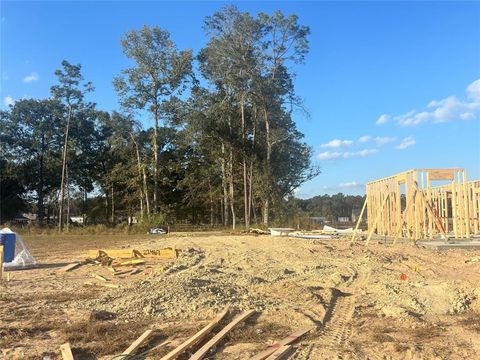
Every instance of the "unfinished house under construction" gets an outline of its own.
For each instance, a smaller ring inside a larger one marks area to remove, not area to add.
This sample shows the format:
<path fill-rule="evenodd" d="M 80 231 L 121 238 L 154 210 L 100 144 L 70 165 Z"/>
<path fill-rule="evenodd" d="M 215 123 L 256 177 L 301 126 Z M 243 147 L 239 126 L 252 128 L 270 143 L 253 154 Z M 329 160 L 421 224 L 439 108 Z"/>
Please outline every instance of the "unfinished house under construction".
<path fill-rule="evenodd" d="M 448 169 L 415 169 L 377 180 L 368 183 L 366 189 L 366 200 L 362 212 L 367 208 L 369 241 L 374 233 L 383 236 L 393 237 L 394 241 L 398 238 L 404 238 L 413 240 L 443 238 L 469 239 L 475 235 L 480 235 L 480 181 L 468 181 L 466 171 L 458 168 Z"/>

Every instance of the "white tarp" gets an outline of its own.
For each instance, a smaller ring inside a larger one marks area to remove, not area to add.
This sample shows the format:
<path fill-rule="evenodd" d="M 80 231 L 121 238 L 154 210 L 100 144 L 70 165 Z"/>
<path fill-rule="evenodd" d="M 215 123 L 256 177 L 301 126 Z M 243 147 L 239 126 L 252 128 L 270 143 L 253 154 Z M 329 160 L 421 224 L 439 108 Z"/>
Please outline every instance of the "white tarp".
<path fill-rule="evenodd" d="M 21 269 L 25 268 L 34 267 L 37 263 L 35 259 L 28 250 L 25 245 L 20 235 L 15 233 L 16 237 L 15 242 L 15 255 L 14 259 L 10 262 L 3 263 L 4 269 Z M 0 230 L 1 233 L 13 233 L 9 228 L 5 228 Z"/>
<path fill-rule="evenodd" d="M 354 232 L 353 228 L 343 229 L 338 229 L 325 225 L 322 231 L 335 232 L 339 234 L 350 234 Z"/>

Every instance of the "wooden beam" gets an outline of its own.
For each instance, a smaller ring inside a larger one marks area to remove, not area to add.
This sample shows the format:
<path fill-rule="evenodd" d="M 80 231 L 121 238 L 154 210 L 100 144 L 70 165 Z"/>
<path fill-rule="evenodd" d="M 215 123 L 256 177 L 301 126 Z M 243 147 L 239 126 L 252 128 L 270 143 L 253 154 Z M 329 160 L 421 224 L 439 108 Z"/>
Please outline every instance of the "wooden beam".
<path fill-rule="evenodd" d="M 277 360 L 286 359 L 286 357 L 292 353 L 293 349 L 291 345 L 284 345 L 277 349 L 273 354 L 269 356 L 266 360 Z"/>
<path fill-rule="evenodd" d="M 406 206 L 401 218 L 401 220 L 398 225 L 395 233 L 395 237 L 393 241 L 393 244 L 395 244 L 399 236 L 404 223 L 405 223 L 406 217 L 408 213 L 409 208 L 412 203 L 415 196 L 416 190 L 413 190 L 407 200 Z"/>
<path fill-rule="evenodd" d="M 74 358 L 69 343 L 65 343 L 60 346 L 60 349 L 63 360 L 74 360 Z"/>
<path fill-rule="evenodd" d="M 372 225 L 372 229 L 369 229 L 369 234 L 367 239 L 365 245 L 368 245 L 370 241 L 374 231 L 381 216 L 386 203 L 388 198 L 389 198 L 389 193 L 387 193 L 384 198 L 381 206 L 378 210 L 377 214 L 374 221 Z"/>
<path fill-rule="evenodd" d="M 444 236 L 446 241 L 447 235 L 444 228 L 442 223 L 435 212 L 434 211 L 429 201 L 426 200 L 422 192 L 418 190 L 418 186 L 416 182 L 414 182 L 413 185 L 415 189 L 420 196 L 424 201 L 428 211 L 434 220 L 437 227 Z"/>
<path fill-rule="evenodd" d="M 227 306 L 227 308 L 217 315 L 212 321 L 199 331 L 176 348 L 171 351 L 159 360 L 171 360 L 176 358 L 182 354 L 187 350 L 207 337 L 211 332 L 224 318 L 227 314 L 229 310 Z"/>
<path fill-rule="evenodd" d="M 359 218 L 355 227 L 354 231 L 352 235 L 351 243 L 353 243 L 354 242 L 356 237 L 356 233 L 362 220 L 363 216 L 363 214 L 367 205 L 367 197 L 366 197 L 360 213 Z"/>
<path fill-rule="evenodd" d="M 82 265 L 82 263 L 80 262 L 75 262 L 70 264 L 69 264 L 61 268 L 60 270 L 64 272 L 68 272 L 73 270 L 78 267 Z"/>
<path fill-rule="evenodd" d="M 135 257 L 134 250 L 132 249 L 98 249 L 96 250 L 89 250 L 87 256 L 90 258 L 97 258 L 97 257 L 102 255 L 106 255 L 112 258 L 131 258 Z"/>
<path fill-rule="evenodd" d="M 270 346 L 265 350 L 261 352 L 249 359 L 250 360 L 263 360 L 267 358 L 280 348 L 280 347 L 291 344 L 304 335 L 316 327 L 307 327 L 309 328 L 304 328 L 297 331 Z"/>
<path fill-rule="evenodd" d="M 101 255 L 106 255 L 112 258 L 124 259 L 139 258 L 159 258 L 168 259 L 177 258 L 179 251 L 174 247 L 166 247 L 168 248 L 152 249 L 103 249 L 89 250 L 87 254 L 88 258 L 96 258 Z"/>
<path fill-rule="evenodd" d="M 251 316 L 256 312 L 253 310 L 241 314 L 236 317 L 216 335 L 209 341 L 203 346 L 194 354 L 190 358 L 190 360 L 199 360 L 204 358 L 212 347 L 216 346 L 227 334 L 239 324 Z"/>
<path fill-rule="evenodd" d="M 98 280 L 106 282 L 108 281 L 108 279 L 100 275 L 96 274 L 92 274 L 93 277 Z"/>
<path fill-rule="evenodd" d="M 146 330 L 143 334 L 128 347 L 121 355 L 130 355 L 136 351 L 152 334 L 153 332 L 153 330 Z"/>

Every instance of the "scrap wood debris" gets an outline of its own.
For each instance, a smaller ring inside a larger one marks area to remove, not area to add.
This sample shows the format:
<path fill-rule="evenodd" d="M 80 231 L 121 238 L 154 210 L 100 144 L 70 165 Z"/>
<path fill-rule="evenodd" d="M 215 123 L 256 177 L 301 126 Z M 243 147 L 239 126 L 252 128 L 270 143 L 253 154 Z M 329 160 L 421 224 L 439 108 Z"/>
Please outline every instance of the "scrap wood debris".
<path fill-rule="evenodd" d="M 251 233 L 261 235 L 270 235 L 270 231 L 265 230 L 256 228 L 251 228 L 249 229 L 249 233 Z"/>
<path fill-rule="evenodd" d="M 69 343 L 65 343 L 60 346 L 60 349 L 63 360 L 74 360 L 74 358 Z"/>
<path fill-rule="evenodd" d="M 297 331 L 288 336 L 281 340 L 271 345 L 265 350 L 259 353 L 249 360 L 263 360 L 269 358 L 277 351 L 281 348 L 290 344 L 294 342 L 307 333 L 316 328 L 314 327 L 307 327 L 309 328 L 304 328 Z M 283 356 L 283 352 L 280 354 Z"/>
<path fill-rule="evenodd" d="M 230 309 L 228 307 L 220 313 L 208 324 L 194 335 L 188 339 L 176 348 L 171 351 L 166 355 L 159 360 L 171 360 L 176 358 L 185 352 L 196 344 L 200 342 L 207 337 L 218 324 L 224 319 Z"/>
<path fill-rule="evenodd" d="M 169 248 L 155 249 L 103 249 L 89 250 L 86 259 L 82 261 L 77 261 L 66 265 L 59 270 L 63 272 L 69 272 L 74 270 L 83 265 L 96 265 L 104 267 L 114 275 L 120 275 L 130 273 L 131 275 L 139 273 L 140 270 L 133 271 L 132 269 L 116 269 L 119 267 L 129 267 L 146 264 L 146 259 L 152 258 L 165 259 L 174 259 L 178 258 L 180 251 L 174 247 Z"/>
<path fill-rule="evenodd" d="M 105 249 L 89 250 L 86 257 L 95 259 L 103 255 L 113 259 L 120 258 L 126 259 L 137 258 L 151 258 L 172 259 L 176 259 L 179 255 L 180 251 L 174 247 L 168 247 L 170 248 L 154 249 Z"/>
<path fill-rule="evenodd" d="M 218 326 L 226 317 L 230 311 L 230 307 L 228 305 L 224 310 L 217 314 L 215 318 L 204 327 L 168 353 L 159 359 L 162 360 L 171 360 L 176 359 L 190 351 L 197 345 L 201 344 L 205 339 L 210 338 L 188 358 L 191 360 L 200 360 L 209 355 L 213 355 L 217 346 L 231 331 L 256 313 L 255 310 L 246 311 L 237 315 L 214 335 L 211 335 Z M 265 350 L 251 358 L 250 360 L 284 359 L 293 353 L 293 348 L 291 344 L 316 327 L 308 327 L 295 332 L 283 339 L 271 345 Z M 126 356 L 126 358 L 133 354 L 152 336 L 153 330 L 146 330 L 143 334 L 128 347 L 119 357 Z M 145 356 L 170 342 L 167 340 L 136 356 Z"/>

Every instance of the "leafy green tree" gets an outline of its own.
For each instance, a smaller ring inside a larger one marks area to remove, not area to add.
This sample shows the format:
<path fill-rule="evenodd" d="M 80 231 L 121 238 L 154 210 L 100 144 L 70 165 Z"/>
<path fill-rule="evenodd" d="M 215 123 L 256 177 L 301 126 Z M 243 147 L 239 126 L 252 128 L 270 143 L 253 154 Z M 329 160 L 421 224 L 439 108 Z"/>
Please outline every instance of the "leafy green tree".
<path fill-rule="evenodd" d="M 259 53 L 258 45 L 262 35 L 260 23 L 247 13 L 241 13 L 235 6 L 227 6 L 206 18 L 205 29 L 211 37 L 209 42 L 200 55 L 201 63 L 204 76 L 233 97 L 238 104 L 241 133 L 241 157 L 243 172 L 244 216 L 245 228 L 249 228 L 250 220 L 249 205 L 251 201 L 248 190 L 247 147 L 248 127 L 246 109 L 253 81 L 258 71 Z"/>
<path fill-rule="evenodd" d="M 61 102 L 66 107 L 66 122 L 65 126 L 62 159 L 62 165 L 59 206 L 59 220 L 58 227 L 61 232 L 64 226 L 64 209 L 65 187 L 65 181 L 68 176 L 67 171 L 68 162 L 67 155 L 69 148 L 69 136 L 72 120 L 74 120 L 79 113 L 90 110 L 94 107 L 94 104 L 85 102 L 84 97 L 86 93 L 93 91 L 93 85 L 89 82 L 85 82 L 81 72 L 81 64 L 74 65 L 63 59 L 62 64 L 62 68 L 55 71 L 55 74 L 58 78 L 58 85 L 51 86 L 51 93 L 53 98 Z"/>
<path fill-rule="evenodd" d="M 127 109 L 137 109 L 149 111 L 153 116 L 154 121 L 153 148 L 154 163 L 153 170 L 154 187 L 153 192 L 153 204 L 155 212 L 159 210 L 159 154 L 160 148 L 158 142 L 159 123 L 161 114 L 162 105 L 177 93 L 185 89 L 187 82 L 192 74 L 192 50 L 178 51 L 168 32 L 157 27 L 149 27 L 145 26 L 140 30 L 129 30 L 121 42 L 124 53 L 127 57 L 135 61 L 135 66 L 122 71 L 122 75 L 113 79 L 114 86 L 121 100 L 121 105 Z"/>
<path fill-rule="evenodd" d="M 37 219 L 42 225 L 45 215 L 44 199 L 46 195 L 59 187 L 58 174 L 60 170 L 60 157 L 62 145 L 62 135 L 64 107 L 59 101 L 52 99 L 44 100 L 24 99 L 15 102 L 11 109 L 9 116 L 3 122 L 4 140 L 8 148 L 10 160 L 22 168 L 25 178 L 24 183 L 27 190 L 31 192 L 36 200 Z"/>

